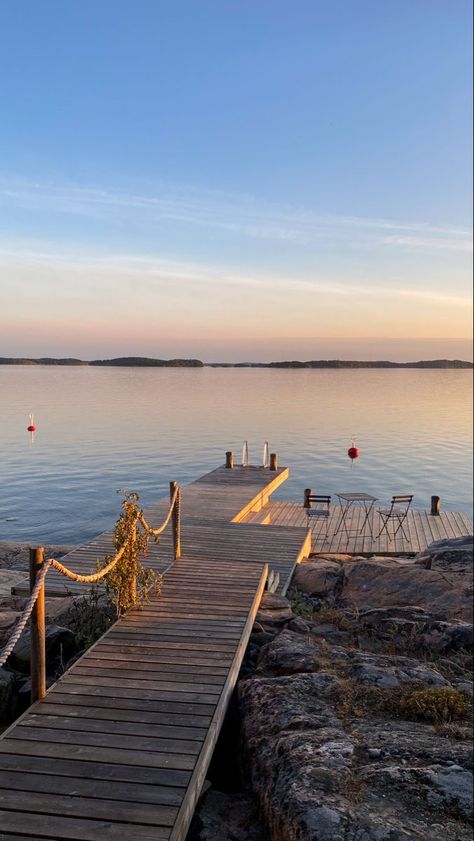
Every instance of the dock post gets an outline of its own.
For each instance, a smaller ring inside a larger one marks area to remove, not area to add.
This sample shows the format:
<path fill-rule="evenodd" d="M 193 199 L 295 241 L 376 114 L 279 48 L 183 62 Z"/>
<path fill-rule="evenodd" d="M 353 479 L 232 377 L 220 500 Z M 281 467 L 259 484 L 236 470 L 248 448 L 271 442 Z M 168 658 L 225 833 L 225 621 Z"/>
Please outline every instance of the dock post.
<path fill-rule="evenodd" d="M 440 514 L 440 497 L 436 495 L 432 495 L 434 496 L 431 496 L 431 515 L 435 516 L 439 516 Z"/>
<path fill-rule="evenodd" d="M 228 451 L 227 453 L 226 451 L 226 458 L 225 467 L 229 469 L 232 469 L 234 465 L 234 460 L 233 453 L 232 451 Z"/>
<path fill-rule="evenodd" d="M 310 508 L 311 506 L 310 500 L 311 492 L 311 488 L 308 488 L 304 490 L 304 508 Z"/>
<path fill-rule="evenodd" d="M 137 549 L 137 523 L 135 522 L 132 527 L 130 551 L 133 566 L 131 566 L 131 577 L 129 583 L 129 594 L 132 605 L 136 605 L 138 601 L 137 594 L 137 568 L 138 564 Z"/>
<path fill-rule="evenodd" d="M 45 632 L 45 585 L 43 580 L 31 615 L 30 622 L 31 656 L 31 704 L 44 698 L 46 694 L 46 655 Z M 30 548 L 29 553 L 30 575 L 30 592 L 32 592 L 36 582 L 37 577 L 41 571 L 44 561 L 44 547 Z"/>
<path fill-rule="evenodd" d="M 275 471 L 278 469 L 278 455 L 275 453 L 271 453 L 270 456 L 270 470 Z"/>
<path fill-rule="evenodd" d="M 181 557 L 180 532 L 180 507 L 181 503 L 180 496 L 180 490 L 178 487 L 177 492 L 176 501 L 173 509 L 172 518 L 173 544 L 174 561 Z M 170 484 L 170 500 L 173 496 L 177 487 L 177 483 L 173 480 Z"/>

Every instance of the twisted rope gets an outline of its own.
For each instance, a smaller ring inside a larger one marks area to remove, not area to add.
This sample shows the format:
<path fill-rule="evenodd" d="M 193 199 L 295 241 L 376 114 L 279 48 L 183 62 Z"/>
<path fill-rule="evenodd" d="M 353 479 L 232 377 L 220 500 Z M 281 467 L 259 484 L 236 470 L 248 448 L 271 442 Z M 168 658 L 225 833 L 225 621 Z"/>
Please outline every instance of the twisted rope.
<path fill-rule="evenodd" d="M 47 573 L 53 560 L 49 559 L 43 563 L 41 571 L 37 577 L 33 589 L 9 641 L 0 653 L 0 668 L 4 664 L 13 651 L 30 617 Z"/>
<path fill-rule="evenodd" d="M 57 571 L 72 581 L 84 583 L 94 583 L 105 577 L 116 565 L 123 555 L 129 543 L 133 536 L 131 535 L 121 548 L 106 566 L 99 571 L 88 575 L 84 575 L 74 572 L 55 559 L 49 559 L 44 561 L 40 572 L 36 579 L 33 589 L 21 615 L 7 644 L 0 652 L 0 667 L 3 666 L 13 651 L 23 632 L 30 617 L 49 568 L 54 567 Z M 179 486 L 177 486 L 171 499 L 167 516 L 160 528 L 154 529 L 147 523 L 142 513 L 138 514 L 135 523 L 139 522 L 148 533 L 156 537 L 163 533 L 170 521 L 175 505 L 177 505 L 179 515 Z"/>
<path fill-rule="evenodd" d="M 51 559 L 50 563 L 56 570 L 71 580 L 83 583 L 93 583 L 100 580 L 111 571 L 122 557 L 129 542 L 130 538 L 127 539 L 127 540 L 111 561 L 106 566 L 96 573 L 85 575 L 78 574 L 63 565 L 58 561 L 54 559 Z"/>
<path fill-rule="evenodd" d="M 142 512 L 138 515 L 138 519 L 143 528 L 150 534 L 156 537 L 162 534 L 168 525 L 170 521 L 174 508 L 178 498 L 179 490 L 178 485 L 175 490 L 171 499 L 169 508 L 168 513 L 165 520 L 161 526 L 157 529 L 153 529 L 147 522 L 144 517 Z"/>

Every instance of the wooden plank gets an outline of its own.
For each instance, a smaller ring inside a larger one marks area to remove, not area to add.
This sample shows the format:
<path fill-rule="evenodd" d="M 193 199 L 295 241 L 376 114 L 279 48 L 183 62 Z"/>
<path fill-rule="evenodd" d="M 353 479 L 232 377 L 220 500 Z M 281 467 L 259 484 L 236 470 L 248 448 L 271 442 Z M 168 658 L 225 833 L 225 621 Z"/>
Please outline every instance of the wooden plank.
<path fill-rule="evenodd" d="M 48 793 L 52 791 L 69 796 L 95 798 L 106 800 L 128 801 L 132 803 L 145 803 L 169 806 L 179 806 L 183 795 L 182 788 L 153 785 L 149 785 L 142 783 L 123 783 L 115 780 L 112 786 L 108 780 L 88 779 L 82 777 L 62 776 L 57 774 L 35 773 L 25 769 L 21 771 L 4 770 L 0 768 L 0 789 L 28 792 L 43 792 Z"/>
<path fill-rule="evenodd" d="M 44 733 L 36 741 L 26 729 L 21 731 L 25 738 L 11 738 L 0 742 L 0 750 L 7 750 L 11 752 L 34 756 L 43 756 L 101 762 L 105 762 L 113 764 L 136 765 L 143 767 L 190 771 L 195 767 L 195 755 L 173 753 L 161 751 L 147 751 L 96 744 L 89 744 L 88 741 L 100 742 L 99 738 L 93 741 L 91 733 L 89 741 L 79 739 L 80 734 L 74 734 L 75 744 L 70 744 L 67 738 L 67 734 L 62 733 L 54 738 L 48 733 L 48 741 L 44 741 Z M 25 737 L 30 734 L 30 738 Z"/>
<path fill-rule="evenodd" d="M 0 825 L 3 831 L 28 833 L 29 837 L 37 840 L 53 837 L 57 841 L 96 841 L 100 839 L 107 841 L 130 841 L 131 833 L 131 824 L 107 821 L 59 817 L 54 815 L 30 814 L 24 811 L 13 811 L 0 809 Z M 170 837 L 169 829 L 157 826 L 148 827 L 133 825 L 133 841 L 167 841 Z"/>
<path fill-rule="evenodd" d="M 141 785 L 162 786 L 185 789 L 189 784 L 191 776 L 190 772 L 168 768 L 151 768 L 132 764 L 119 764 L 94 760 L 86 761 L 72 755 L 60 756 L 67 751 L 59 745 L 53 745 L 54 751 L 54 763 L 51 762 L 51 751 L 46 751 L 43 756 L 38 751 L 39 745 L 35 746 L 35 753 L 29 750 L 10 753 L 6 752 L 0 740 L 0 768 L 9 771 L 26 771 L 37 774 L 51 773 L 53 767 L 55 776 L 73 777 L 79 775 L 82 779 L 95 780 L 103 780 L 109 784 L 109 789 L 114 788 L 117 782 L 136 783 Z"/>
<path fill-rule="evenodd" d="M 125 803 L 112 799 L 100 799 L 83 796 L 82 797 L 61 795 L 53 785 L 51 793 L 27 790 L 22 801 L 22 808 L 26 813 L 31 812 L 35 814 L 59 812 L 63 816 L 110 821 L 110 815 L 114 816 L 114 823 L 122 821 L 131 824 L 130 830 L 133 834 L 135 824 L 169 827 L 173 826 L 177 813 L 177 807 L 141 803 L 129 800 Z M 18 796 L 17 789 L 9 789 L 0 788 L 0 809 L 18 808 Z"/>
<path fill-rule="evenodd" d="M 122 735 L 135 735 L 145 737 L 179 739 L 187 742 L 192 740 L 199 741 L 205 737 L 206 728 L 193 728 L 179 727 L 163 724 L 141 724 L 135 721 L 127 722 L 120 720 L 116 722 L 111 711 L 108 719 L 100 715 L 93 717 L 90 708 L 87 712 L 87 716 L 67 715 L 56 709 L 54 713 L 41 711 L 41 714 L 31 715 L 19 725 L 20 729 L 30 727 L 52 729 L 63 729 L 69 732 L 78 730 L 86 732 L 108 733 Z M 106 726 L 103 720 L 107 721 Z M 47 739 L 47 734 L 43 737 Z"/>
<path fill-rule="evenodd" d="M 154 705 L 149 709 L 143 709 L 132 706 L 128 707 L 112 705 L 105 699 L 104 706 L 100 706 L 98 700 L 87 696 L 71 696 L 56 694 L 51 696 L 40 705 L 35 705 L 35 713 L 30 713 L 28 717 L 22 720 L 22 725 L 28 722 L 30 718 L 39 722 L 42 717 L 55 716 L 77 717 L 81 721 L 87 723 L 91 719 L 108 720 L 118 727 L 122 723 L 137 723 L 137 728 L 135 732 L 139 733 L 141 724 L 149 726 L 168 727 L 171 731 L 182 732 L 188 738 L 200 738 L 205 735 L 206 730 L 211 720 L 211 716 L 189 715 L 184 715 L 171 712 L 156 712 Z M 86 706 L 86 711 L 81 707 Z"/>

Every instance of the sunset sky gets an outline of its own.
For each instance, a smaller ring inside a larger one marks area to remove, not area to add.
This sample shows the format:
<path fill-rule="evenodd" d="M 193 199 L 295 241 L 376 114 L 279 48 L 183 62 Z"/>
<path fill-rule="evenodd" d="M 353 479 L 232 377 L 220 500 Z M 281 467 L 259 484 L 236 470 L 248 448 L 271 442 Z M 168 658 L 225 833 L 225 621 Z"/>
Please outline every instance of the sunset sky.
<path fill-rule="evenodd" d="M 471 230 L 471 0 L 399 0 L 394 4 L 371 0 L 234 0 L 176 0 L 17 0 L 0 7 L 0 356 L 195 356 L 210 361 L 304 358 L 470 358 L 472 245 Z"/>

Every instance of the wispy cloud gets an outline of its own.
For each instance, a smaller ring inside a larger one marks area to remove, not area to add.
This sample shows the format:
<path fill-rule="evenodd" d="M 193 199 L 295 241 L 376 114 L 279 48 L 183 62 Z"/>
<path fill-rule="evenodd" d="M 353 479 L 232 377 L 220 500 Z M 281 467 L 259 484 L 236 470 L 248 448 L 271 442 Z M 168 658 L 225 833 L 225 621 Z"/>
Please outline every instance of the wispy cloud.
<path fill-rule="evenodd" d="M 472 303 L 469 297 L 432 289 L 408 288 L 393 281 L 392 285 L 347 282 L 322 276 L 284 275 L 265 272 L 242 273 L 229 266 L 170 260 L 151 255 L 138 256 L 125 254 L 98 255 L 91 253 L 73 253 L 54 248 L 54 244 L 44 249 L 32 248 L 26 243 L 16 243 L 0 246 L 0 265 L 6 270 L 27 277 L 41 268 L 62 277 L 71 275 L 89 279 L 109 281 L 115 284 L 123 283 L 144 287 L 151 291 L 158 289 L 163 284 L 170 288 L 170 282 L 189 287 L 189 292 L 204 287 L 230 288 L 238 295 L 238 290 L 253 289 L 270 292 L 273 297 L 304 294 L 311 300 L 310 296 L 319 293 L 340 298 L 366 296 L 374 299 L 401 300 L 405 299 L 466 310 Z"/>
<path fill-rule="evenodd" d="M 182 189 L 165 186 L 151 194 L 83 187 L 73 184 L 50 184 L 4 176 L 0 178 L 0 204 L 37 212 L 70 214 L 122 224 L 151 228 L 164 220 L 182 225 L 220 229 L 239 236 L 305 246 L 343 244 L 355 247 L 430 252 L 448 251 L 467 252 L 472 250 L 472 239 L 470 230 L 456 226 L 442 226 L 425 223 L 385 219 L 315 213 L 305 209 L 278 205 L 252 197 L 218 192 L 200 191 L 190 188 Z"/>

